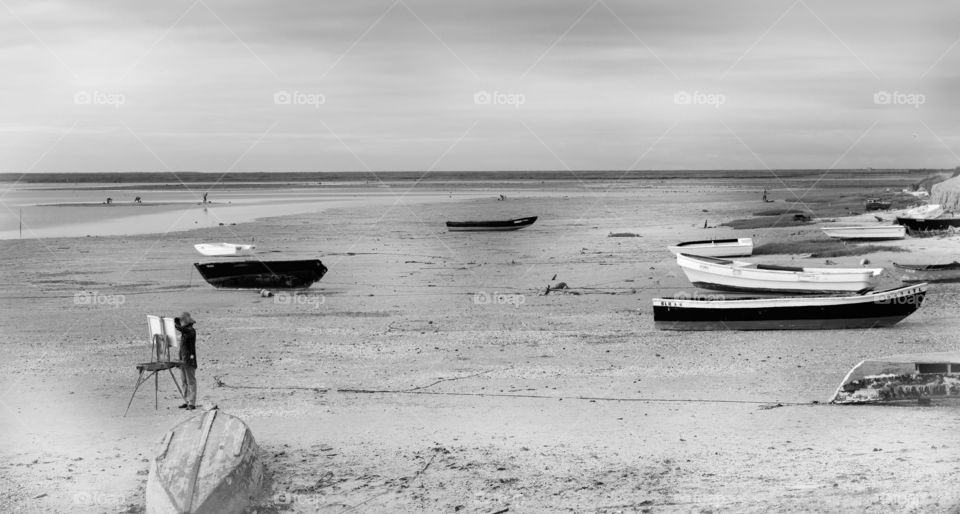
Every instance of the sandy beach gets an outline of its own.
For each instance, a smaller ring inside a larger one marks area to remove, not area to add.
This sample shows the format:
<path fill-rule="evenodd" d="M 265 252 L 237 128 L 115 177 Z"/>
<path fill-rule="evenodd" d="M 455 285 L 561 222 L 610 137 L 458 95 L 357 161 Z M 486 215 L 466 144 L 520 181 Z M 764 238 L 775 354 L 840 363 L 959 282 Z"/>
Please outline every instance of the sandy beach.
<path fill-rule="evenodd" d="M 932 286 L 922 309 L 893 328 L 869 330 L 752 332 L 664 332 L 653 327 L 651 298 L 693 290 L 665 247 L 682 240 L 750 236 L 760 242 L 821 237 L 818 224 L 735 231 L 720 224 L 772 206 L 785 207 L 788 194 L 774 189 L 774 204 L 761 204 L 757 186 L 664 182 L 541 186 L 537 195 L 478 196 L 475 189 L 437 202 L 424 197 L 335 208 L 199 230 L 127 236 L 8 240 L 0 242 L 2 295 L 0 383 L 0 512 L 143 512 L 147 464 L 165 431 L 191 414 L 177 409 L 180 399 L 168 377 L 160 377 L 159 410 L 154 410 L 152 381 L 139 391 L 126 418 L 122 416 L 136 379 L 135 363 L 148 360 L 146 315 L 191 312 L 197 321 L 200 402 L 244 418 L 261 447 L 271 482 L 256 512 L 956 512 L 960 507 L 957 420 L 956 405 L 891 407 L 827 405 L 844 374 L 865 357 L 956 349 L 958 285 Z M 192 249 L 197 242 L 253 240 L 261 258 L 321 258 L 330 272 L 304 294 L 264 298 L 251 291 L 215 290 L 192 267 L 205 259 Z M 960 236 L 883 242 L 908 251 L 868 254 L 872 266 L 885 268 L 881 288 L 899 284 L 891 262 L 952 262 Z M 539 215 L 536 225 L 514 233 L 447 233 L 444 220 Z M 824 258 L 766 255 L 764 262 L 823 266 Z M 837 266 L 856 267 L 864 256 L 830 258 Z M 561 282 L 570 288 L 545 294 L 546 287 Z M 813 197 L 841 193 L 819 189 Z M 638 237 L 609 237 L 627 231 Z"/>

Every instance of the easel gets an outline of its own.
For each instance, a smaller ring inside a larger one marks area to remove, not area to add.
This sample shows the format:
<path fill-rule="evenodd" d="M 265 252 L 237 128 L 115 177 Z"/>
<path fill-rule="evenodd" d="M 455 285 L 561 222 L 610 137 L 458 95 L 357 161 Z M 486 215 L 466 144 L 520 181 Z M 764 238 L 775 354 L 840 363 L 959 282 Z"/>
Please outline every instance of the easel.
<path fill-rule="evenodd" d="M 138 375 L 135 387 L 123 416 L 125 417 L 140 386 L 148 381 L 151 376 L 155 379 L 155 411 L 158 407 L 159 373 L 164 370 L 168 371 L 182 397 L 183 391 L 172 370 L 181 366 L 180 361 L 170 361 L 170 347 L 177 347 L 176 329 L 172 318 L 161 318 L 157 316 L 147 315 L 151 339 L 151 362 L 137 364 Z"/>

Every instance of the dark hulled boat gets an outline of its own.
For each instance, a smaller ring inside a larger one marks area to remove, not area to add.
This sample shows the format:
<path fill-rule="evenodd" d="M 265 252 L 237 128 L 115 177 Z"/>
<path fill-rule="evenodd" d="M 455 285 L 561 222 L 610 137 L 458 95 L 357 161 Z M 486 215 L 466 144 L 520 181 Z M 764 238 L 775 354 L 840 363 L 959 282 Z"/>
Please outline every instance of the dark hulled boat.
<path fill-rule="evenodd" d="M 784 330 L 799 329 L 848 329 L 881 327 L 894 325 L 918 309 L 925 295 L 927 284 L 919 284 L 861 295 L 804 297 L 712 299 L 719 295 L 712 295 L 707 299 L 681 299 L 657 298 L 653 300 L 655 327 L 664 330 Z"/>
<path fill-rule="evenodd" d="M 233 262 L 195 263 L 195 267 L 206 281 L 217 288 L 289 288 L 293 289 L 306 288 L 318 281 L 325 275 L 327 269 L 319 259 L 311 260 L 279 261 L 259 261 L 261 260 Z"/>
<path fill-rule="evenodd" d="M 521 229 L 531 225 L 537 220 L 537 216 L 528 217 L 509 220 L 497 221 L 447 221 L 446 225 L 449 231 L 511 231 Z"/>
<path fill-rule="evenodd" d="M 896 217 L 896 223 L 905 226 L 909 231 L 914 232 L 945 231 L 953 227 L 960 227 L 960 218 L 920 218 Z"/>

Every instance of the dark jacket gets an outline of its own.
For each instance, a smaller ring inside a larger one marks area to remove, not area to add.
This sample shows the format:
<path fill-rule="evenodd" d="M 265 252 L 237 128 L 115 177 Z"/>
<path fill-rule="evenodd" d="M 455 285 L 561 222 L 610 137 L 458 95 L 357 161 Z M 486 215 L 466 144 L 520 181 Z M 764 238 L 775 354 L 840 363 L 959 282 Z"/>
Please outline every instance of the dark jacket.
<path fill-rule="evenodd" d="M 196 332 L 192 323 L 185 325 L 180 325 L 176 326 L 177 330 L 181 332 L 180 359 L 186 366 L 197 368 L 196 349 Z"/>

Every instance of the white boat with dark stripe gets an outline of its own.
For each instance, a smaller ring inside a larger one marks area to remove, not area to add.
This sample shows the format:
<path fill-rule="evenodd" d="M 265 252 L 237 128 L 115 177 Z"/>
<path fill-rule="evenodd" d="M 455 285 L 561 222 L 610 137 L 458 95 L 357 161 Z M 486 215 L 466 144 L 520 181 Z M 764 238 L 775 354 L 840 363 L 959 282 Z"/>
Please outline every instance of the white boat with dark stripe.
<path fill-rule="evenodd" d="M 725 298 L 721 295 L 713 294 L 703 298 L 654 298 L 653 303 L 655 327 L 664 330 L 783 330 L 806 329 L 856 329 L 884 327 L 894 325 L 917 310 L 922 303 L 927 289 L 927 284 L 919 284 L 878 292 L 874 292 L 861 295 L 785 297 L 777 298 Z"/>
<path fill-rule="evenodd" d="M 684 253 L 690 255 L 714 257 L 733 257 L 748 256 L 752 255 L 753 249 L 753 242 L 752 238 L 739 238 L 735 239 L 721 239 L 683 242 L 667 248 L 674 254 Z"/>
<path fill-rule="evenodd" d="M 882 273 L 883 268 L 805 268 L 760 264 L 699 256 L 693 256 L 681 253 L 677 255 L 677 262 L 693 285 L 699 288 L 726 291 L 765 292 L 807 294 L 842 293 L 862 293 L 875 288 L 875 278 Z"/>
<path fill-rule="evenodd" d="M 823 227 L 821 229 L 827 236 L 835 239 L 848 240 L 890 240 L 903 239 L 906 235 L 906 227 L 899 225 L 867 225 L 865 226 Z"/>

